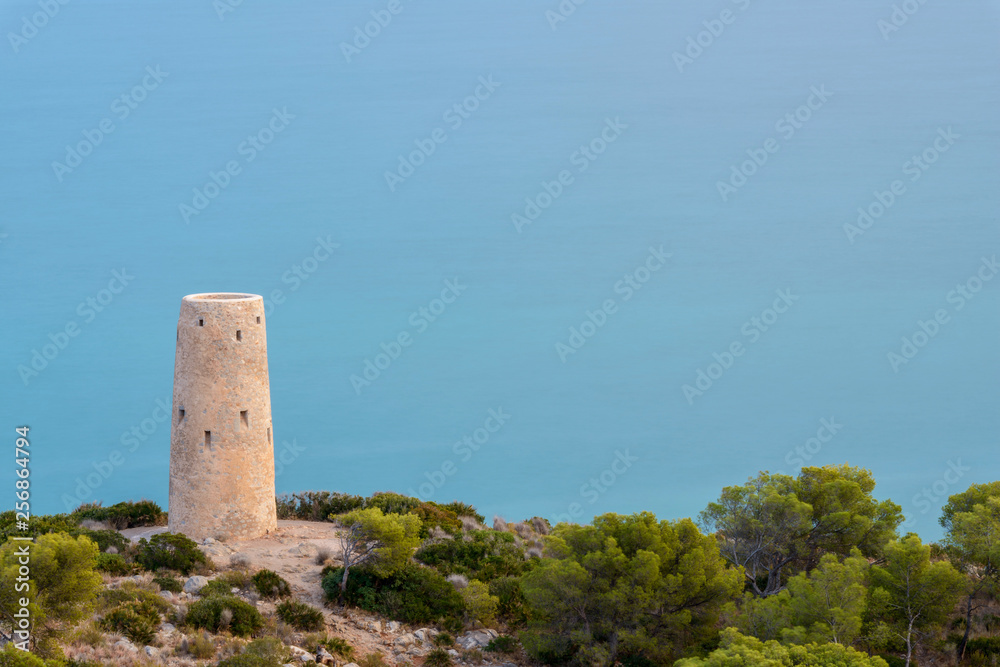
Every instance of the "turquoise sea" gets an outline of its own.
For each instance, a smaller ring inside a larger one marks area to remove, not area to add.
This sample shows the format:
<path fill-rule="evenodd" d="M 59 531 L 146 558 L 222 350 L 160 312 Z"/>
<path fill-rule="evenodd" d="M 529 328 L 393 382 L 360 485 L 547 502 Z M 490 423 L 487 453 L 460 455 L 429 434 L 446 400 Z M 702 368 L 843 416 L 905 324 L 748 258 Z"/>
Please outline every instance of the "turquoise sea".
<path fill-rule="evenodd" d="M 324 488 L 364 494 L 384 489 L 473 503 L 490 516 L 589 519 L 597 513 L 651 510 L 663 517 L 695 516 L 722 489 L 764 469 L 794 473 L 800 466 L 847 462 L 873 470 L 879 495 L 902 504 L 910 529 L 935 539 L 939 506 L 971 483 L 998 480 L 1000 280 L 996 280 L 1000 167 L 1000 3 L 868 0 L 808 3 L 785 0 L 366 2 L 11 0 L 0 5 L 0 198 L 1 420 L 13 454 L 16 426 L 30 425 L 33 512 L 62 512 L 84 500 L 167 499 L 169 427 L 161 404 L 170 402 L 176 320 L 182 295 L 213 290 L 265 295 L 279 492 Z"/>

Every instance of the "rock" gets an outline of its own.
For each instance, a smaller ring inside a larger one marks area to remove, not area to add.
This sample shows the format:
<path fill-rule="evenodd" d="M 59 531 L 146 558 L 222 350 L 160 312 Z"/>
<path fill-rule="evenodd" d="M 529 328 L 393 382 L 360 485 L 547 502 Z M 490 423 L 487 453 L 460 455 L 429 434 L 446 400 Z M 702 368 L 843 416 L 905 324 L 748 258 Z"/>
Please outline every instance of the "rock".
<path fill-rule="evenodd" d="M 307 653 L 300 655 L 295 658 L 296 659 L 303 663 L 315 662 L 314 655 Z"/>
<path fill-rule="evenodd" d="M 390 621 L 386 624 L 386 628 L 388 632 L 395 633 L 399 631 L 401 627 L 400 623 L 396 621 Z"/>
<path fill-rule="evenodd" d="M 308 557 L 315 556 L 318 552 L 318 548 L 316 545 L 308 543 L 301 543 L 288 551 L 292 555 L 302 557 Z"/>
<path fill-rule="evenodd" d="M 459 652 L 454 649 L 448 649 L 447 652 L 451 657 L 456 658 L 459 656 Z"/>
<path fill-rule="evenodd" d="M 144 651 L 147 656 L 154 659 L 158 656 L 158 649 L 148 645 L 144 647 Z"/>
<path fill-rule="evenodd" d="M 378 633 L 382 633 L 382 625 L 380 621 L 377 620 L 369 623 L 368 628 L 373 631 Z"/>
<path fill-rule="evenodd" d="M 126 650 L 130 652 L 135 652 L 138 650 L 132 642 L 127 639 L 122 638 L 113 645 L 116 648 L 120 648 Z"/>
<path fill-rule="evenodd" d="M 162 623 L 158 631 L 165 634 L 170 634 L 176 631 L 176 627 L 172 624 L 168 623 Z"/>
<path fill-rule="evenodd" d="M 174 594 L 169 591 L 161 591 L 157 592 L 159 596 L 171 603 L 174 603 Z"/>
<path fill-rule="evenodd" d="M 350 663 L 348 663 L 342 667 L 358 667 L 360 666 L 356 663 L 352 662 Z"/>
<path fill-rule="evenodd" d="M 327 665 L 335 665 L 336 663 L 334 658 L 324 647 L 320 647 L 317 652 L 316 657 L 316 661 L 322 664 Z"/>
<path fill-rule="evenodd" d="M 413 632 L 412 634 L 415 639 L 421 642 L 424 642 L 428 640 L 427 631 L 424 627 Z"/>
<path fill-rule="evenodd" d="M 195 575 L 188 579 L 184 586 L 184 592 L 191 594 L 197 594 L 206 584 L 207 586 L 209 580 L 203 576 Z"/>
<path fill-rule="evenodd" d="M 484 630 L 476 630 L 467 633 L 461 636 L 456 640 L 456 644 L 465 650 L 478 649 L 485 647 L 495 637 L 495 633 L 491 634 L 492 631 Z"/>
<path fill-rule="evenodd" d="M 417 642 L 415 635 L 417 633 L 407 633 L 398 637 L 395 641 L 396 645 L 404 646 L 408 646 L 413 644 Z"/>
<path fill-rule="evenodd" d="M 293 657 L 297 657 L 304 654 L 312 656 L 312 654 L 305 650 L 297 646 L 289 645 L 288 648 L 293 654 Z"/>

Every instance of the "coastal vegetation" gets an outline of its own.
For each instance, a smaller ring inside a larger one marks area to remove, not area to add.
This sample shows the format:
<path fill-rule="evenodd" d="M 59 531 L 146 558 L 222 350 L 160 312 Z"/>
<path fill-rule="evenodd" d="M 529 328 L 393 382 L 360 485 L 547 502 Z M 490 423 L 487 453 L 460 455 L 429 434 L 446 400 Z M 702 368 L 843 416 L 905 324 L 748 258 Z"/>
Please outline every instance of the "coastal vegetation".
<path fill-rule="evenodd" d="M 496 660 L 525 665 L 726 667 L 735 665 L 873 667 L 999 664 L 1000 656 L 1000 483 L 976 484 L 950 497 L 940 512 L 943 540 L 925 544 L 917 534 L 900 532 L 905 520 L 899 504 L 878 497 L 870 471 L 842 465 L 804 468 L 795 476 L 765 473 L 726 488 L 695 518 L 665 519 L 648 512 L 599 515 L 586 525 L 550 522 L 538 517 L 515 523 L 496 517 L 490 526 L 471 505 L 431 503 L 389 492 L 362 497 L 330 492 L 307 492 L 276 498 L 280 518 L 330 523 L 343 548 L 309 556 L 319 589 L 306 598 L 278 573 L 235 558 L 230 568 L 221 568 L 192 540 L 165 531 L 134 543 L 114 528 L 162 525 L 166 515 L 150 502 L 83 507 L 73 513 L 33 518 L 28 533 L 34 540 L 27 595 L 34 624 L 28 654 L 8 646 L 0 655 L 0 665 L 85 666 L 70 654 L 82 643 L 146 646 L 147 656 L 165 646 L 164 627 L 184 638 L 158 659 L 212 660 L 229 665 L 278 665 L 305 646 L 319 658 L 379 665 L 423 660 L 424 664 L 483 664 Z M 377 632 L 407 633 L 419 645 L 389 659 L 374 651 L 362 656 L 339 634 L 333 617 L 354 611 L 382 620 Z M 0 634 L 17 643 L 19 549 L 13 512 L 0 513 L 0 530 L 8 538 L 0 548 Z"/>

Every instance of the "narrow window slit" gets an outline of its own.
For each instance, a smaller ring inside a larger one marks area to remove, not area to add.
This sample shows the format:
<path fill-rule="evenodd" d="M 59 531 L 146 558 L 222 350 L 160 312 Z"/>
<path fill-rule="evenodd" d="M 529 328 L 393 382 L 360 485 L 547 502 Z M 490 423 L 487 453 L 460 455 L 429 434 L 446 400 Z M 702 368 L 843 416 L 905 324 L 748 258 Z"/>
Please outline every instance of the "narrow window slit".
<path fill-rule="evenodd" d="M 256 316 L 256 323 L 259 324 L 261 323 L 261 319 L 260 316 Z"/>
<path fill-rule="evenodd" d="M 203 327 L 204 325 L 204 318 L 198 318 L 198 326 Z"/>
<path fill-rule="evenodd" d="M 241 330 L 237 330 L 236 333 L 236 339 L 237 341 L 241 341 L 242 339 L 242 335 Z"/>
<path fill-rule="evenodd" d="M 240 419 L 242 424 L 244 428 L 249 428 L 248 415 L 248 410 L 240 410 Z"/>
<path fill-rule="evenodd" d="M 204 445 L 210 448 L 211 450 L 212 446 L 211 435 L 211 431 L 205 431 L 204 434 Z"/>
<path fill-rule="evenodd" d="M 267 437 L 269 444 L 272 444 L 271 437 L 271 430 L 272 429 L 268 428 L 266 430 L 267 433 Z"/>
<path fill-rule="evenodd" d="M 180 422 L 184 420 L 185 414 L 185 409 L 183 408 L 179 408 L 178 411 L 178 422 Z"/>

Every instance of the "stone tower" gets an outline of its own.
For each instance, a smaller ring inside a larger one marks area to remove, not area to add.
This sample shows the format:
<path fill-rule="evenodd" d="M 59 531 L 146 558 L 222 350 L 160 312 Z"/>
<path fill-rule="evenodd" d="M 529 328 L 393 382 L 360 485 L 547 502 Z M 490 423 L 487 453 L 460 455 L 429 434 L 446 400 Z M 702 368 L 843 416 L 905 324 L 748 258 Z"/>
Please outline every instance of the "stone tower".
<path fill-rule="evenodd" d="M 210 293 L 185 296 L 182 300 L 177 332 L 171 437 L 169 493 L 169 530 L 199 540 L 206 538 L 250 540 L 276 528 L 273 440 L 272 430 L 263 299 L 258 295 L 235 293 Z"/>

